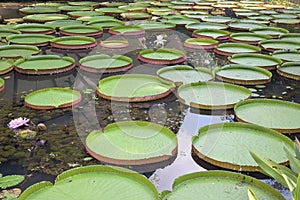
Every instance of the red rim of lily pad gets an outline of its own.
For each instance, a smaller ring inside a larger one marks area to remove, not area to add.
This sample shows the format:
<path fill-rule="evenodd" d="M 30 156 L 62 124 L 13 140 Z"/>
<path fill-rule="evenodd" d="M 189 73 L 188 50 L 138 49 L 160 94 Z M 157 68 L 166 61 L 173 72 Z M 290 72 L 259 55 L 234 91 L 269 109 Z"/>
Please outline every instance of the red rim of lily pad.
<path fill-rule="evenodd" d="M 67 49 L 74 50 L 85 49 L 89 49 L 93 48 L 97 46 L 97 43 L 95 39 L 91 37 L 83 36 L 66 36 L 62 37 L 56 38 L 50 41 L 51 48 L 52 47 L 59 49 Z M 72 40 L 74 41 L 72 44 Z"/>
<path fill-rule="evenodd" d="M 152 64 L 163 64 L 167 65 L 170 64 L 178 64 L 183 62 L 186 60 L 186 56 L 185 55 L 182 51 L 174 49 L 161 48 L 156 50 L 151 49 L 141 50 L 137 58 L 143 62 L 144 62 Z M 169 58 L 165 59 L 161 57 L 157 57 L 158 55 L 162 55 L 164 54 L 168 54 L 174 56 L 174 58 Z M 153 56 L 151 56 L 151 54 L 156 54 Z M 150 55 L 150 57 L 146 56 L 149 55 Z"/>
<path fill-rule="evenodd" d="M 5 88 L 5 82 L 1 77 L 0 79 L 0 92 L 2 92 Z"/>
<path fill-rule="evenodd" d="M 117 26 L 110 28 L 108 32 L 113 35 L 117 35 L 132 36 L 137 36 L 145 34 L 145 30 L 142 27 L 134 25 L 128 26 L 128 25 L 126 26 Z"/>
<path fill-rule="evenodd" d="M 220 41 L 228 40 L 229 38 L 230 32 L 225 30 L 209 29 L 201 29 L 199 30 L 195 30 L 192 34 L 192 36 L 197 38 L 201 38 L 216 39 Z M 209 34 L 213 33 L 220 34 L 218 35 L 216 36 L 218 37 L 214 37 Z"/>
<path fill-rule="evenodd" d="M 95 26 L 81 25 L 71 25 L 69 26 L 64 26 L 59 29 L 60 30 L 60 34 L 64 36 L 87 36 L 97 38 L 101 37 L 103 34 L 103 29 Z"/>
<path fill-rule="evenodd" d="M 242 53 L 260 53 L 261 51 L 261 49 L 259 47 L 248 44 L 238 43 L 224 43 L 220 44 L 214 48 L 214 53 L 224 56 L 232 56 L 233 54 Z M 236 47 L 240 50 L 234 51 L 230 51 L 230 48 L 234 47 L 232 48 Z M 228 48 L 227 50 L 225 49 Z M 244 49 L 246 50 L 241 50 Z"/>
<path fill-rule="evenodd" d="M 79 103 L 80 103 L 82 98 L 80 92 L 71 89 L 65 88 L 46 88 L 44 89 L 39 90 L 29 93 L 25 98 L 25 105 L 31 108 L 41 110 L 46 110 L 60 108 L 64 108 L 73 106 Z M 71 94 L 72 98 L 72 100 L 70 101 L 66 101 L 66 97 L 62 95 L 59 99 L 59 96 L 54 96 L 58 94 L 57 93 Z M 38 96 L 33 98 L 35 99 L 34 100 L 38 99 L 38 103 L 34 103 L 27 99 L 29 99 L 36 95 Z M 53 101 L 51 102 L 41 103 L 42 100 Z M 50 95 L 39 95 L 42 93 L 48 93 L 46 92 L 50 93 Z M 59 100 L 63 100 L 63 102 L 58 102 Z M 52 91 L 55 94 L 51 94 Z M 73 98 L 76 97 L 76 99 Z"/>
<path fill-rule="evenodd" d="M 129 44 L 127 40 L 103 40 L 105 41 L 101 41 L 100 44 L 103 47 L 112 49 L 125 48 L 129 46 Z"/>
<path fill-rule="evenodd" d="M 217 40 L 205 38 L 190 38 L 186 40 L 185 39 L 184 46 L 192 49 L 205 49 L 207 50 L 212 49 L 220 43 Z"/>

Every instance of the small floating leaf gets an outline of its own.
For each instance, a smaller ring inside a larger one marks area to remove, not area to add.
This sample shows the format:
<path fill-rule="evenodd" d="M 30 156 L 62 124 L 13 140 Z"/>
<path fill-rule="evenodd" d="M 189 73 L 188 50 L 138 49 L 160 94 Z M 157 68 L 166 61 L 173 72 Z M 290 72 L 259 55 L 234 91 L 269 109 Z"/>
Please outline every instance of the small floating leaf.
<path fill-rule="evenodd" d="M 6 175 L 8 176 L 1 177 L 0 180 L 0 188 L 5 189 L 9 187 L 15 186 L 16 185 L 20 183 L 24 180 L 24 176 L 20 175 Z"/>

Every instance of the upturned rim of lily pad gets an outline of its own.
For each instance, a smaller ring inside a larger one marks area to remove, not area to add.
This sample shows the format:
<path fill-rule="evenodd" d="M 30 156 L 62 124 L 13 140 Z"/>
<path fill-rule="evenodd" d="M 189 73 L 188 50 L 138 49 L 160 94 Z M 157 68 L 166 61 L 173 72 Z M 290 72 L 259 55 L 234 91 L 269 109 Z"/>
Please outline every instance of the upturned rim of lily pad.
<path fill-rule="evenodd" d="M 298 80 L 299 82 L 300 78 L 300 74 L 296 74 L 295 72 L 286 70 L 287 68 L 291 68 L 298 67 L 300 72 L 300 62 L 287 62 L 277 67 L 277 72 L 278 74 L 287 78 L 293 79 L 296 80 Z"/>
<path fill-rule="evenodd" d="M 31 51 L 33 52 L 29 55 L 37 55 L 41 53 L 41 51 L 38 47 L 30 45 L 3 45 L 5 46 L 0 46 L 0 52 L 2 51 L 6 52 L 5 51 L 13 49 L 19 49 Z M 13 59 L 22 57 L 25 55 L 13 55 L 9 56 L 0 56 L 0 57 L 5 58 L 11 58 Z"/>
<path fill-rule="evenodd" d="M 125 48 L 129 46 L 129 44 L 128 40 L 123 39 L 125 40 L 119 39 L 121 40 L 104 40 L 100 41 L 100 45 L 103 47 L 111 49 Z"/>
<path fill-rule="evenodd" d="M 89 49 L 93 48 L 97 46 L 97 42 L 94 38 L 85 36 L 62 36 L 64 37 L 55 38 L 50 41 L 51 48 L 52 47 L 60 49 L 64 49 L 68 50 L 68 49 L 72 50 L 85 49 Z M 75 43 L 68 43 L 70 42 L 65 43 L 66 41 L 70 41 L 74 39 Z M 78 43 L 75 42 L 78 41 L 82 41 Z M 80 43 L 84 42 L 83 43 L 83 44 Z"/>
<path fill-rule="evenodd" d="M 300 50 L 300 42 L 296 41 L 285 40 L 277 39 L 272 39 L 268 40 L 263 40 L 258 43 L 261 48 L 267 51 L 272 52 L 279 50 Z M 294 46 L 296 47 L 287 48 L 279 46 L 277 45 L 279 44 L 284 44 Z M 264 45 L 272 45 L 270 47 L 266 46 Z M 274 46 L 272 46 L 273 43 Z"/>
<path fill-rule="evenodd" d="M 36 14 L 28 15 L 22 18 L 26 21 L 32 23 L 42 23 L 50 21 L 59 20 L 65 20 L 69 18 L 69 16 L 68 15 L 53 13 L 49 13 L 45 14 Z"/>
<path fill-rule="evenodd" d="M 137 25 L 125 25 L 123 26 L 115 26 L 110 28 L 108 32 L 113 35 L 117 35 L 132 36 L 140 36 L 144 34 L 145 34 L 145 29 Z"/>
<path fill-rule="evenodd" d="M 186 47 L 194 49 L 202 49 L 207 50 L 215 48 L 219 43 L 217 40 L 205 38 L 189 38 L 187 39 L 186 39 L 183 45 Z"/>

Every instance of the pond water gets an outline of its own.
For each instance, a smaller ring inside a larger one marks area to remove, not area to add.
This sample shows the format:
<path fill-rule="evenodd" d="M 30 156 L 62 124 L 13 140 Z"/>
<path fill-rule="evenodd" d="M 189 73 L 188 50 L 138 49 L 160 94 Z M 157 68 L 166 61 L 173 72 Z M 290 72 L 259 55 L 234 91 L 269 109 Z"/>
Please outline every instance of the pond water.
<path fill-rule="evenodd" d="M 226 121 L 233 121 L 231 110 L 207 114 L 187 108 L 179 103 L 175 93 L 165 98 L 151 102 L 130 104 L 113 102 L 97 97 L 95 90 L 98 81 L 109 75 L 103 74 L 90 74 L 77 68 L 68 72 L 56 75 L 40 76 L 23 75 L 14 71 L 0 76 L 6 81 L 6 90 L 0 94 L 0 174 L 26 174 L 26 180 L 19 186 L 24 189 L 36 182 L 43 180 L 49 180 L 53 181 L 56 175 L 67 169 L 82 165 L 99 164 L 100 162 L 90 158 L 83 147 L 83 140 L 89 132 L 98 127 L 103 127 L 115 121 L 128 120 L 143 120 L 155 122 L 166 126 L 176 133 L 179 141 L 178 154 L 175 160 L 153 166 L 145 166 L 133 169 L 145 174 L 155 185 L 159 191 L 170 190 L 174 179 L 183 174 L 210 169 L 221 169 L 204 162 L 193 159 L 191 153 L 191 137 L 197 134 L 199 128 L 205 125 Z M 167 41 L 164 47 L 176 48 L 186 52 L 187 60 L 185 64 L 189 64 L 195 67 L 203 67 L 212 68 L 226 64 L 226 60 L 216 57 L 214 53 L 201 50 L 197 51 L 189 51 L 182 46 L 184 39 L 191 37 L 191 33 L 182 28 L 178 28 L 174 30 L 147 32 L 143 38 L 127 38 L 131 44 L 128 48 L 111 50 L 103 48 L 99 45 L 90 51 L 82 52 L 60 52 L 54 51 L 50 47 L 42 48 L 42 54 L 53 54 L 73 57 L 77 62 L 85 56 L 103 53 L 111 55 L 117 54 L 131 57 L 134 61 L 134 68 L 124 73 L 132 73 L 155 74 L 157 70 L 164 66 L 155 66 L 142 63 L 137 59 L 138 52 L 143 49 L 156 47 L 154 41 L 158 35 L 163 35 Z M 47 111 L 38 111 L 25 107 L 24 98 L 27 93 L 47 87 L 70 87 L 82 92 L 84 100 L 78 107 Z M 272 81 L 264 86 L 250 87 L 254 94 L 253 98 L 267 98 L 282 99 L 300 103 L 300 97 L 299 82 L 282 77 L 273 72 Z M 46 131 L 39 132 L 33 140 L 21 140 L 15 137 L 15 133 L 7 128 L 6 124 L 12 119 L 19 117 L 26 117 L 31 119 L 32 127 L 43 122 L 47 127 Z M 5 18 L 20 17 L 17 11 L 18 7 L 12 7 L 1 14 Z M 289 193 L 270 179 L 266 179 L 267 183 L 277 187 L 289 199 Z M 103 37 L 96 41 L 119 38 L 119 37 L 104 33 Z M 37 142 L 41 140 L 47 140 L 46 145 L 41 145 Z M 290 32 L 300 32 L 289 25 Z M 265 179 L 262 175 L 252 174 Z M 292 140 L 297 133 L 291 136 Z"/>

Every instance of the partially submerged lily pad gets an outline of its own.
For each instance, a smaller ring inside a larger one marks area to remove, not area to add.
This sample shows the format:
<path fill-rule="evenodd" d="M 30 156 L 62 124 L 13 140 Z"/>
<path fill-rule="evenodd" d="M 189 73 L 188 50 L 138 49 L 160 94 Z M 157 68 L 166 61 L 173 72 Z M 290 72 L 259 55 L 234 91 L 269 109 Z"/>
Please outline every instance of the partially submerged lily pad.
<path fill-rule="evenodd" d="M 142 102 L 149 101 L 162 98 L 170 94 L 175 87 L 175 84 L 169 81 L 163 80 L 155 76 L 150 75 L 134 74 L 126 74 L 124 75 L 118 75 L 105 78 L 99 81 L 97 89 L 97 94 L 105 99 L 109 99 L 118 101 L 131 102 Z"/>
<path fill-rule="evenodd" d="M 44 46 L 48 46 L 51 39 L 54 39 L 54 36 L 42 34 L 15 34 L 13 35 L 9 35 L 7 38 L 10 44 L 27 45 L 32 45 L 40 47 Z"/>
<path fill-rule="evenodd" d="M 75 62 L 73 58 L 69 57 L 62 57 L 55 55 L 42 55 L 38 56 L 32 56 L 27 59 L 23 59 L 23 58 L 18 60 L 14 63 L 15 67 L 15 70 L 19 72 L 19 73 L 30 74 L 38 75 L 45 74 L 54 74 L 63 72 L 68 71 L 74 68 L 75 66 Z"/>
<path fill-rule="evenodd" d="M 281 75 L 282 76 L 296 80 L 300 81 L 300 62 L 287 62 L 277 67 L 277 73 Z"/>
<path fill-rule="evenodd" d="M 176 49 L 161 48 L 156 50 L 152 49 L 148 49 L 140 51 L 138 58 L 141 61 L 153 64 L 178 64 L 184 62 L 186 59 L 185 53 L 181 51 Z"/>
<path fill-rule="evenodd" d="M 262 50 L 258 47 L 253 45 L 240 43 L 224 43 L 220 44 L 214 48 L 214 52 L 217 54 L 225 56 L 230 56 L 234 54 L 241 53 L 258 53 Z"/>
<path fill-rule="evenodd" d="M 97 44 L 96 40 L 93 38 L 85 36 L 63 36 L 65 37 L 61 37 L 53 39 L 50 41 L 50 45 L 55 48 L 62 49 L 72 49 L 76 50 L 81 49 L 86 49 L 93 48 L 98 45 Z"/>
<path fill-rule="evenodd" d="M 254 124 L 274 129 L 282 133 L 296 133 L 300 131 L 300 123 L 299 125 L 300 117 L 300 104 L 280 100 L 268 99 L 255 99 L 251 100 L 246 100 L 237 104 L 234 109 L 237 120 Z"/>
<path fill-rule="evenodd" d="M 193 137 L 192 142 L 192 151 L 200 158 L 212 164 L 225 168 L 240 171 L 259 171 L 260 167 L 252 157 L 249 151 L 254 150 L 261 155 L 281 164 L 288 164 L 288 159 L 283 148 L 285 145 L 289 150 L 293 151 L 293 144 L 292 140 L 278 132 L 264 127 L 251 124 L 235 122 L 227 123 L 222 123 L 204 126 L 205 127 L 200 128 L 197 136 Z M 216 141 L 215 138 L 219 138 Z"/>
<path fill-rule="evenodd" d="M 10 72 L 13 68 L 14 64 L 13 66 L 13 61 L 9 60 L 1 59 L 0 62 L 0 75 Z"/>
<path fill-rule="evenodd" d="M 27 189 L 20 195 L 19 200 L 32 200 L 36 199 L 51 200 L 55 199 L 58 200 L 73 200 L 75 196 L 80 199 L 92 199 L 96 197 L 101 197 L 102 200 L 122 199 L 123 200 L 136 200 L 140 199 L 149 200 L 158 200 L 159 196 L 155 186 L 145 177 L 133 171 L 126 169 L 112 166 L 94 165 L 72 169 L 64 172 L 57 177 L 54 186 L 52 183 L 43 181 L 32 186 Z M 85 189 L 82 189 L 83 185 Z"/>
<path fill-rule="evenodd" d="M 73 106 L 77 104 L 81 101 L 81 96 L 80 92 L 71 89 L 63 88 L 44 88 L 46 89 L 42 89 L 29 93 L 25 98 L 25 105 L 31 108 L 36 109 L 50 109 L 63 108 Z"/>
<path fill-rule="evenodd" d="M 5 88 L 5 82 L 1 77 L 0 79 L 0 92 L 4 90 Z"/>
<path fill-rule="evenodd" d="M 194 83 L 183 85 L 178 88 L 178 94 L 180 102 L 186 105 L 197 108 L 209 110 L 228 109 L 233 108 L 235 104 L 245 99 L 249 98 L 251 94 L 250 90 L 244 87 L 226 83 L 218 82 L 200 82 L 198 83 Z"/>
<path fill-rule="evenodd" d="M 27 57 L 32 55 L 36 55 L 40 53 L 40 51 L 38 47 L 29 45 L 3 45 L 5 46 L 0 46 L 0 57 L 5 58 L 12 58 Z"/>
<path fill-rule="evenodd" d="M 111 124 L 104 128 L 104 132 L 96 130 L 90 133 L 86 139 L 86 149 L 95 158 L 103 162 L 119 165 L 142 165 L 156 163 L 171 159 L 172 157 L 176 156 L 177 150 L 177 137 L 171 130 L 158 124 L 144 121 L 124 121 Z"/>

